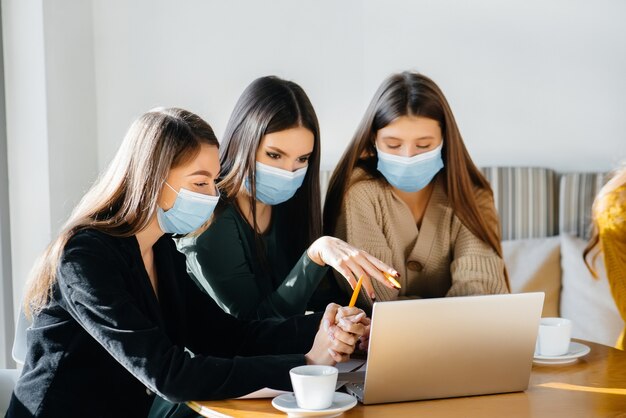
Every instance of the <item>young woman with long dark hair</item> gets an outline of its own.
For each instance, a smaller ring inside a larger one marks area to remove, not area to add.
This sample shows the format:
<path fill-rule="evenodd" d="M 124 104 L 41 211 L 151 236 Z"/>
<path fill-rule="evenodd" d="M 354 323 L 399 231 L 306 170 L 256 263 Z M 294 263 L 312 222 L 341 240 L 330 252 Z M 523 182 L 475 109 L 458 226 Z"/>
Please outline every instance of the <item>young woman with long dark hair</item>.
<path fill-rule="evenodd" d="M 353 138 L 339 162 L 331 178 L 325 204 L 324 217 L 325 231 L 371 254 L 397 269 L 400 274 L 400 289 L 392 289 L 373 282 L 378 301 L 402 298 L 423 298 L 508 292 L 508 282 L 501 252 L 499 223 L 490 186 L 469 156 L 451 110 L 441 90 L 430 78 L 416 72 L 404 72 L 388 77 L 377 90 Z M 369 307 L 373 300 L 363 292 L 359 300 L 360 306 Z"/>
<path fill-rule="evenodd" d="M 57 237 L 50 245 L 33 270 L 25 296 L 25 309 L 34 321 L 26 336 L 28 349 L 24 367 L 13 394 L 6 417 L 146 417 L 151 407 L 155 393 L 174 402 L 237 397 L 264 387 L 290 390 L 289 369 L 302 364 L 329 364 L 346 359 L 366 329 L 361 311 L 329 305 L 320 328 L 321 314 L 297 317 L 282 321 L 241 321 L 225 313 L 187 276 L 184 256 L 177 251 L 170 235 L 191 233 L 209 220 L 218 199 L 215 180 L 219 172 L 218 143 L 210 126 L 198 116 L 180 109 L 162 109 L 146 113 L 132 125 L 111 164 L 80 202 Z"/>
<path fill-rule="evenodd" d="M 288 317 L 305 311 L 310 304 L 316 289 L 318 298 L 343 299 L 333 280 L 325 278 L 328 266 L 335 268 L 348 287 L 353 288 L 360 275 L 366 276 L 364 288 L 373 293 L 369 277 L 377 279 L 382 286 L 393 286 L 383 277 L 383 272 L 395 275 L 395 270 L 366 253 L 343 241 L 329 236 L 322 237 L 319 176 L 320 142 L 318 121 L 312 105 L 303 89 L 295 83 L 268 75 L 253 81 L 241 95 L 229 120 L 221 146 L 220 160 L 221 168 L 218 185 L 222 196 L 214 217 L 206 230 L 180 240 L 177 247 L 187 256 L 188 270 L 224 310 L 240 318 Z"/>

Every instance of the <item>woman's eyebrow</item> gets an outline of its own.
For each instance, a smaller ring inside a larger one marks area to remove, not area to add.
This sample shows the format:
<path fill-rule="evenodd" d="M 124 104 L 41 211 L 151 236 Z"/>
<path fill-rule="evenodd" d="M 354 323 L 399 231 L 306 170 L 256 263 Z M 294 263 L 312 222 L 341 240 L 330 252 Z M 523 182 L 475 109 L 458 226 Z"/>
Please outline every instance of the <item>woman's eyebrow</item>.
<path fill-rule="evenodd" d="M 203 175 L 209 177 L 213 177 L 211 173 L 209 171 L 203 170 L 199 170 L 187 175 L 187 177 L 192 176 L 199 175 Z"/>
<path fill-rule="evenodd" d="M 284 152 L 284 151 L 277 147 L 267 145 L 266 148 L 271 149 L 273 151 L 277 153 L 288 157 L 288 154 Z"/>
<path fill-rule="evenodd" d="M 402 141 L 403 139 L 394 136 L 388 135 L 384 136 L 383 135 L 382 139 L 389 139 Z M 434 139 L 434 136 L 430 135 L 426 135 L 426 136 L 419 137 L 414 139 L 415 140 L 421 140 Z"/>

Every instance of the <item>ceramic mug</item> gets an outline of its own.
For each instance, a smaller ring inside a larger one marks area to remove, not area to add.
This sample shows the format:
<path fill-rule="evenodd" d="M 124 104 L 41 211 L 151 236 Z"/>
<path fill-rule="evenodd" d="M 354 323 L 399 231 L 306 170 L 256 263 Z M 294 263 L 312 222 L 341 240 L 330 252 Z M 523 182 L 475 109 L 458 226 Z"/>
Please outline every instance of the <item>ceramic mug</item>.
<path fill-rule="evenodd" d="M 338 369 L 332 366 L 314 365 L 306 365 L 293 368 L 290 371 L 290 376 L 298 407 L 304 409 L 319 410 L 329 408 L 333 401 L 338 374 Z"/>
<path fill-rule="evenodd" d="M 536 354 L 544 356 L 558 356 L 566 354 L 569 350 L 571 335 L 572 323 L 569 319 L 554 317 L 548 318 L 541 318 L 540 321 L 536 347 Z"/>

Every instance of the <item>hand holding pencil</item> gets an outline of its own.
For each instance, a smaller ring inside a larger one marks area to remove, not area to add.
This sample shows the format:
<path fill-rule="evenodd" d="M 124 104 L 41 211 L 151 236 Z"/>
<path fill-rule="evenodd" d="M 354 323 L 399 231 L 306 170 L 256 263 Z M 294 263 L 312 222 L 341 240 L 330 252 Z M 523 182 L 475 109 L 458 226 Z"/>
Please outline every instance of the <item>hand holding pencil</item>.
<path fill-rule="evenodd" d="M 385 286 L 391 289 L 397 289 L 399 285 L 397 280 L 400 276 L 397 271 L 377 258 L 339 239 L 327 236 L 323 236 L 315 241 L 307 250 L 307 254 L 312 261 L 320 265 L 328 265 L 332 267 L 345 278 L 351 288 L 355 288 L 357 284 L 357 280 L 355 278 L 363 276 L 362 286 L 368 294 L 370 298 L 375 299 L 376 295 L 370 279 L 374 279 Z"/>
<path fill-rule="evenodd" d="M 308 364 L 333 364 L 337 362 L 347 361 L 356 347 L 357 343 L 362 342 L 362 337 L 369 334 L 369 328 L 370 320 L 361 309 L 354 307 L 342 307 L 336 304 L 332 303 L 327 306 L 313 344 L 312 348 L 305 356 Z"/>

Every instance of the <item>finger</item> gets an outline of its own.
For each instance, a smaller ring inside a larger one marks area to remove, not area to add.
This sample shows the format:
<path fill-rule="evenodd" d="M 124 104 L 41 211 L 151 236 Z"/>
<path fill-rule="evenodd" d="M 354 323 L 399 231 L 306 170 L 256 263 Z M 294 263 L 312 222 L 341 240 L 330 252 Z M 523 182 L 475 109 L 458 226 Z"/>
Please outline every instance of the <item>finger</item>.
<path fill-rule="evenodd" d="M 352 261 L 356 262 L 366 273 L 370 277 L 370 281 L 374 278 L 387 288 L 391 289 L 395 289 L 397 288 L 394 283 L 385 277 L 384 273 L 379 270 L 375 265 L 371 263 L 367 257 L 373 258 L 366 253 L 362 251 L 360 254 L 352 259 Z"/>
<path fill-rule="evenodd" d="M 355 344 L 347 344 L 342 341 L 338 339 L 333 340 L 331 343 L 330 349 L 331 347 L 337 353 L 342 355 L 347 354 L 349 355 L 353 353 L 355 349 L 356 342 L 355 340 Z"/>
<path fill-rule="evenodd" d="M 335 317 L 335 323 L 337 323 L 344 318 L 352 322 L 357 323 L 370 324 L 366 319 L 367 317 L 364 311 L 355 307 L 347 307 L 341 307 L 339 308 Z"/>
<path fill-rule="evenodd" d="M 372 255 L 364 251 L 362 251 L 369 262 L 373 264 L 378 270 L 383 271 L 388 273 L 396 278 L 400 278 L 400 274 L 396 270 Z"/>
<path fill-rule="evenodd" d="M 355 277 L 359 277 L 363 276 L 363 281 L 362 286 L 365 290 L 368 295 L 373 299 L 375 299 L 376 295 L 370 279 L 368 275 L 354 259 L 349 259 L 346 263 L 351 271 Z"/>
<path fill-rule="evenodd" d="M 361 338 L 359 342 L 359 349 L 365 351 L 367 351 L 369 347 L 369 338 L 365 339 L 363 338 Z"/>
<path fill-rule="evenodd" d="M 338 310 L 340 308 L 339 304 L 331 303 L 327 305 L 321 321 L 321 325 L 324 330 L 328 332 L 330 325 L 334 325 Z"/>
<path fill-rule="evenodd" d="M 335 322 L 338 322 L 341 318 L 358 316 L 356 315 L 361 314 L 365 314 L 363 310 L 357 307 L 342 306 L 338 308 L 335 320 Z"/>
<path fill-rule="evenodd" d="M 395 277 L 399 277 L 397 271 L 381 261 L 377 258 L 364 251 L 358 249 L 344 242 L 344 246 L 346 246 L 345 252 L 349 255 L 350 259 L 356 261 L 369 276 L 374 278 L 389 288 L 396 288 L 393 283 L 387 280 L 382 273 L 384 271 Z"/>
<path fill-rule="evenodd" d="M 375 259 L 374 257 L 370 256 L 366 253 L 362 253 L 364 254 L 358 258 L 354 259 L 359 262 L 360 267 L 371 277 L 375 279 L 385 286 L 391 289 L 396 289 L 395 285 L 385 277 L 382 271 L 374 264 L 369 261 L 368 256 Z"/>
<path fill-rule="evenodd" d="M 343 260 L 339 263 L 330 264 L 334 269 L 344 277 L 352 289 L 356 288 L 357 281 L 354 277 L 351 270 L 347 266 L 346 262 Z"/>
<path fill-rule="evenodd" d="M 371 319 L 367 317 L 365 313 L 363 313 L 358 315 L 345 317 L 346 319 L 356 323 L 360 323 L 364 325 L 365 326 L 369 326 L 371 323 Z"/>
<path fill-rule="evenodd" d="M 349 355 L 343 355 L 339 353 L 336 352 L 330 348 L 329 347 L 328 351 L 332 359 L 335 363 L 345 362 L 346 361 L 350 359 Z"/>
<path fill-rule="evenodd" d="M 338 343 L 342 343 L 354 347 L 356 344 L 361 334 L 356 334 L 345 331 L 342 327 L 336 326 L 334 329 L 332 341 L 333 344 Z"/>
<path fill-rule="evenodd" d="M 350 360 L 350 355 L 342 355 L 344 356 L 340 356 L 340 360 L 336 360 L 337 363 L 346 362 Z"/>
<path fill-rule="evenodd" d="M 364 335 L 366 331 L 366 327 L 362 324 L 353 322 L 344 318 L 340 320 L 340 321 L 337 325 L 341 330 L 347 333 L 358 336 Z"/>

